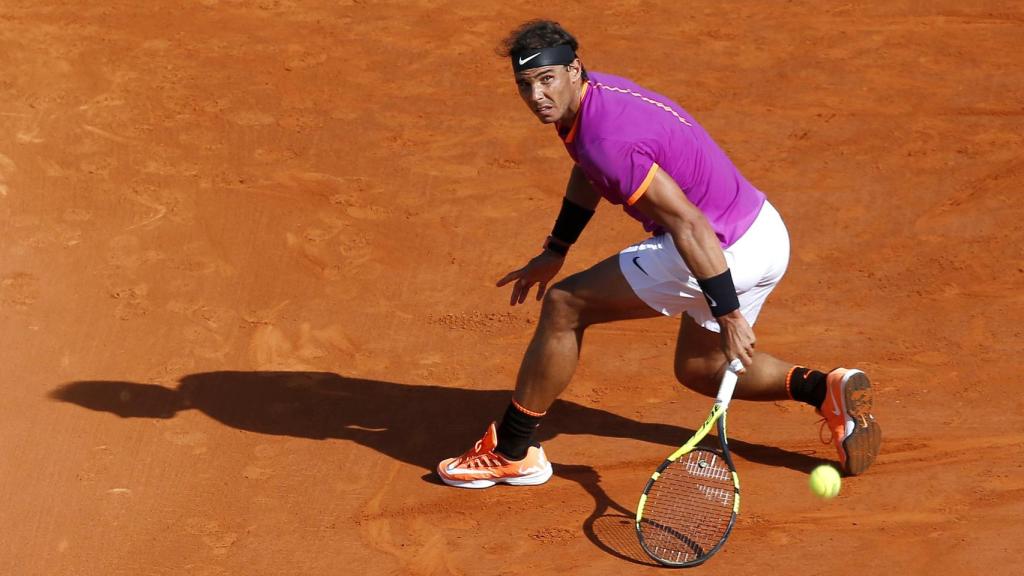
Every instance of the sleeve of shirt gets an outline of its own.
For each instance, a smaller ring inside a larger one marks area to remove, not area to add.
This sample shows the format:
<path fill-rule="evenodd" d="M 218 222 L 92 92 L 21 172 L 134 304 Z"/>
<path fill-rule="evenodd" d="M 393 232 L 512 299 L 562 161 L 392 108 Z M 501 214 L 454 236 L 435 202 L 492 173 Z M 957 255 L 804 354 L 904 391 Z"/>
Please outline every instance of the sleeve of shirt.
<path fill-rule="evenodd" d="M 607 140 L 601 140 L 590 148 L 587 161 L 591 165 L 587 171 L 601 187 L 616 194 L 621 203 L 631 206 L 646 192 L 659 167 L 652 155 L 642 144 Z"/>

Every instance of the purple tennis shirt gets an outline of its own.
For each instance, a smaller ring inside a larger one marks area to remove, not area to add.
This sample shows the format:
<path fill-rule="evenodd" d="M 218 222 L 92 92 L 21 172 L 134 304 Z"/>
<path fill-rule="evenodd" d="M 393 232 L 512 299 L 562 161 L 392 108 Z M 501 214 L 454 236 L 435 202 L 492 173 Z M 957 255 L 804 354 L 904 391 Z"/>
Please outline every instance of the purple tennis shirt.
<path fill-rule="evenodd" d="M 674 179 L 689 200 L 704 213 L 724 248 L 732 245 L 753 223 L 766 197 L 743 177 L 725 153 L 699 124 L 679 105 L 666 97 L 643 88 L 629 80 L 608 74 L 588 72 L 589 79 L 583 86 L 582 101 L 574 123 L 563 139 L 569 154 L 604 198 L 613 204 L 622 205 L 625 212 L 643 224 L 645 230 L 657 234 L 665 232 L 659 225 L 634 207 L 635 202 L 645 193 L 658 169 L 663 170 Z"/>

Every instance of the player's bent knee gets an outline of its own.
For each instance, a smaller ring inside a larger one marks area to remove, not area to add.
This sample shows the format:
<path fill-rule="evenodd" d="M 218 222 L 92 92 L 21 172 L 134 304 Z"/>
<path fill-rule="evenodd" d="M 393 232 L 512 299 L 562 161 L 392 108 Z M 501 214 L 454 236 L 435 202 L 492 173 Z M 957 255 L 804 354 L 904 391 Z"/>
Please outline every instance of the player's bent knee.
<path fill-rule="evenodd" d="M 556 284 L 548 289 L 544 295 L 540 321 L 552 327 L 563 329 L 574 329 L 580 324 L 580 313 L 582 308 L 577 297 L 560 285 Z"/>

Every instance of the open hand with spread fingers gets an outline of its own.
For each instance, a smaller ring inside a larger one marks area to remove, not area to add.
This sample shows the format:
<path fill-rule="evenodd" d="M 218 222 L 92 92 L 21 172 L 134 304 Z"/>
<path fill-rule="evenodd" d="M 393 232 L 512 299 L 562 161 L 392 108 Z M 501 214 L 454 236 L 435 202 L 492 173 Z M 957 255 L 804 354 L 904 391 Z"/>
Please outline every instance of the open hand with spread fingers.
<path fill-rule="evenodd" d="M 509 273 L 497 282 L 496 286 L 501 287 L 515 280 L 510 299 L 510 306 L 524 303 L 531 288 L 537 283 L 536 301 L 540 301 L 543 297 L 548 284 L 559 272 L 564 262 L 564 257 L 546 250 L 532 259 L 524 267 Z"/>

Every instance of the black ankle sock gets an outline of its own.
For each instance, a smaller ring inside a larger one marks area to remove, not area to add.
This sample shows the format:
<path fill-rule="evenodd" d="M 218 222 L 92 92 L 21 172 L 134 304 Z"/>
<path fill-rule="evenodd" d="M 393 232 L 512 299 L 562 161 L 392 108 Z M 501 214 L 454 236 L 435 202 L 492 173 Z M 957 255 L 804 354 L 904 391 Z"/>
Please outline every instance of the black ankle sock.
<path fill-rule="evenodd" d="M 512 401 L 506 410 L 502 420 L 497 430 L 498 442 L 496 450 L 512 460 L 520 460 L 525 457 L 528 449 L 532 442 L 533 433 L 539 426 L 543 415 L 531 415 L 526 413 Z"/>
<path fill-rule="evenodd" d="M 825 398 L 827 390 L 826 386 L 827 374 L 804 367 L 796 366 L 791 371 L 787 378 L 787 387 L 793 399 L 806 403 L 816 408 L 820 408 Z"/>

